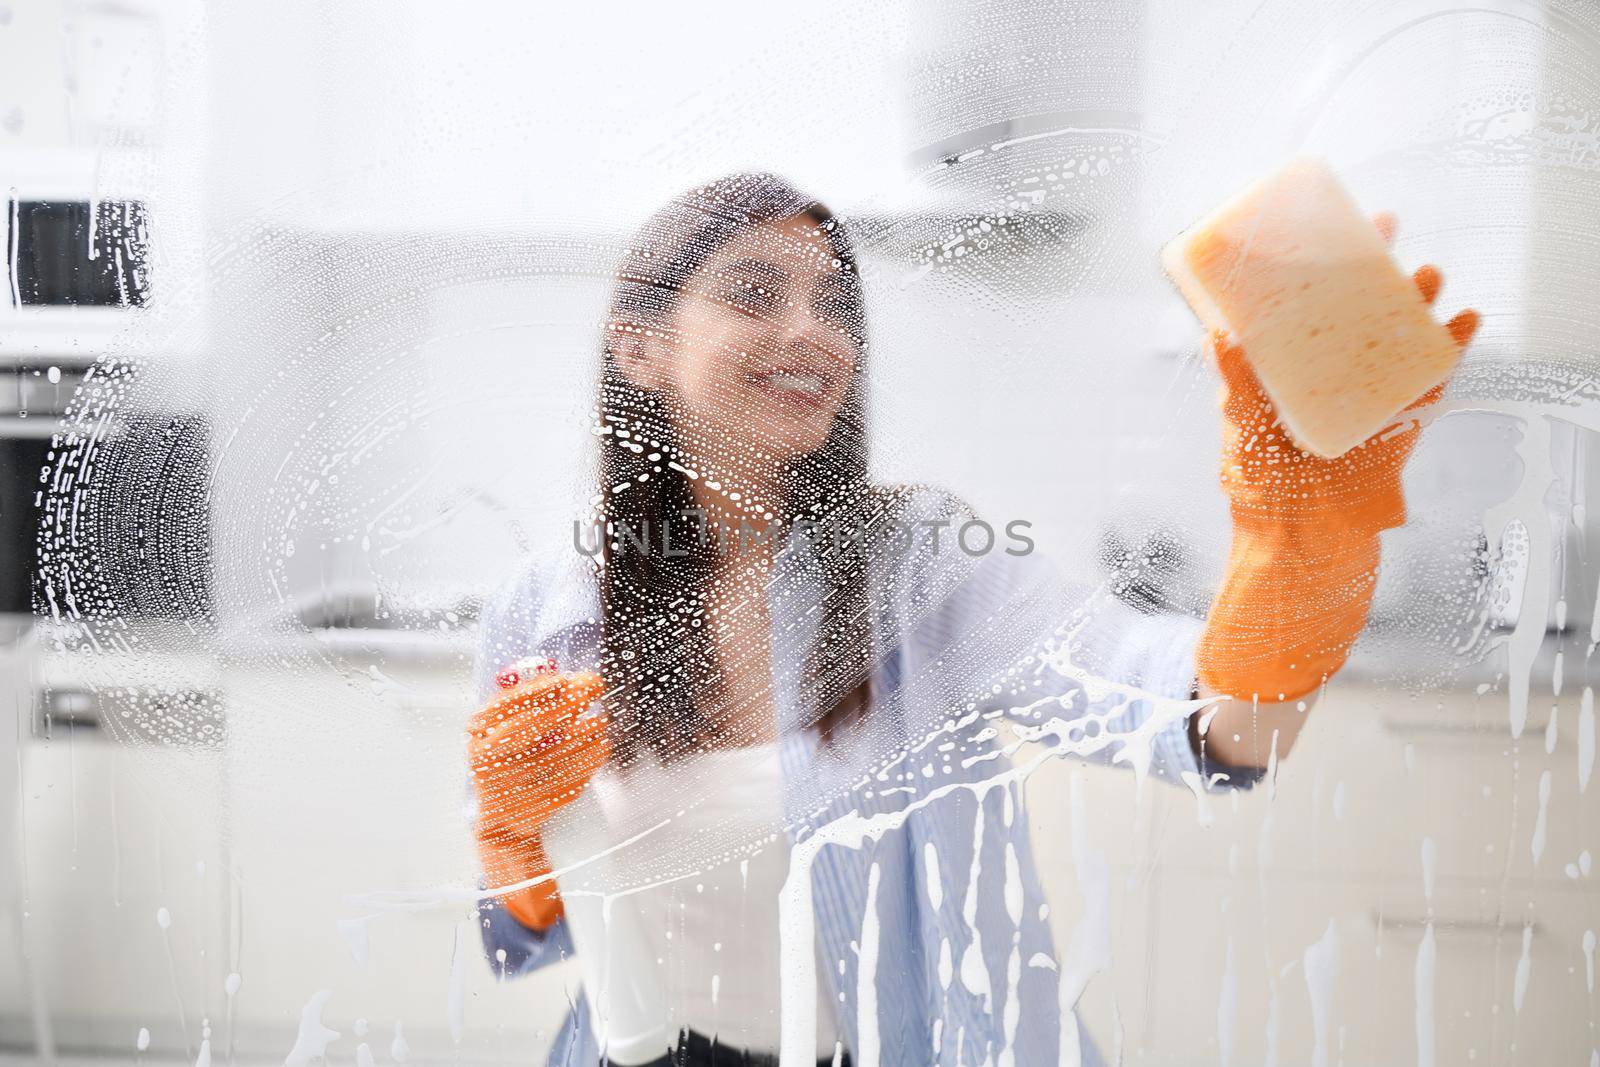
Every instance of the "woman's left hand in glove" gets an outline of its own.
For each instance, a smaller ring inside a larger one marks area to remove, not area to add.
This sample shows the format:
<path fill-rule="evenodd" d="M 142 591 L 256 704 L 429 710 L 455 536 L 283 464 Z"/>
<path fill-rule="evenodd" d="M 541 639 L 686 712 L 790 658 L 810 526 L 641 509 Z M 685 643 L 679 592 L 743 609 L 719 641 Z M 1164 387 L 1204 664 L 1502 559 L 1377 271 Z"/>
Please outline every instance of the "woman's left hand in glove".
<path fill-rule="evenodd" d="M 1200 687 L 1244 701 L 1291 701 L 1317 690 L 1344 662 L 1365 621 L 1377 578 L 1379 532 L 1406 521 L 1400 475 L 1421 431 L 1413 412 L 1438 400 L 1443 384 L 1421 397 L 1389 427 L 1338 458 L 1326 459 L 1300 449 L 1284 430 L 1242 350 L 1219 331 L 1210 339 L 1224 381 L 1222 482 L 1233 518 L 1233 538 L 1224 581 L 1213 603 L 1197 653 Z M 1471 309 L 1455 314 L 1446 327 L 1463 350 L 1476 332 L 1479 315 Z M 1417 269 L 1413 278 L 1427 304 L 1435 302 L 1443 279 L 1432 265 Z M 1387 239 L 1393 240 L 1393 217 L 1381 216 L 1375 221 Z"/>

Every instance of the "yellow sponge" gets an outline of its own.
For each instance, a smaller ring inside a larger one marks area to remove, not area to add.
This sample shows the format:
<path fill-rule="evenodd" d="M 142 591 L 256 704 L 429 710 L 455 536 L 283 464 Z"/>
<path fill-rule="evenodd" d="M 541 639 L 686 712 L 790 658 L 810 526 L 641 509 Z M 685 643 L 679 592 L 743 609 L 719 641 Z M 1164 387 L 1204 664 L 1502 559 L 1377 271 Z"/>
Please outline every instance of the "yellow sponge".
<path fill-rule="evenodd" d="M 1244 190 L 1164 247 L 1162 265 L 1206 326 L 1226 330 L 1243 349 L 1285 428 L 1302 448 L 1328 459 L 1341 455 L 1392 423 L 1396 414 L 1451 373 L 1461 352 L 1444 325 L 1435 321 L 1414 282 L 1394 261 L 1372 220 L 1363 214 L 1324 160 L 1307 157 L 1296 160 Z"/>

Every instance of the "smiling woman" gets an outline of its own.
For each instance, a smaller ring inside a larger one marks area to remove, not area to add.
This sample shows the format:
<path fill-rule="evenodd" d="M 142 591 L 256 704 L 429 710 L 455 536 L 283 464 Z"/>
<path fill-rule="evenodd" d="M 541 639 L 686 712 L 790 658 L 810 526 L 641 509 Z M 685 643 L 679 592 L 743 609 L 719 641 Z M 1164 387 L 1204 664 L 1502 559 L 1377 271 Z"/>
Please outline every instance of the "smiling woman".
<path fill-rule="evenodd" d="M 864 522 L 877 500 L 867 485 L 868 455 L 865 434 L 865 319 L 853 248 L 840 223 L 822 206 L 770 174 L 735 175 L 680 196 L 646 223 L 622 263 L 605 334 L 598 414 L 601 513 L 608 526 L 651 520 L 657 529 L 668 530 L 698 508 L 720 527 L 837 513 Z M 607 650 L 619 662 L 661 662 L 670 681 L 661 696 L 686 721 L 714 712 L 689 696 L 716 661 L 701 645 L 713 640 L 714 621 L 669 638 L 652 625 L 660 611 L 699 615 L 709 578 L 740 585 L 755 576 L 736 572 L 712 575 L 708 557 L 688 557 L 666 567 L 650 555 L 613 553 L 601 571 Z M 866 669 L 859 656 L 835 654 L 816 666 L 828 676 L 833 719 L 846 714 L 859 702 Z M 866 623 L 868 601 L 856 582 L 833 601 L 826 633 L 857 633 Z M 671 717 L 649 740 L 655 746 L 690 743 L 695 730 L 674 742 Z"/>
<path fill-rule="evenodd" d="M 794 202 L 762 204 L 774 218 L 719 219 L 720 201 L 747 196 L 740 184 L 774 200 L 788 190 L 766 175 L 729 178 L 691 195 L 706 202 L 695 209 L 705 213 L 691 234 L 674 233 L 682 221 L 665 213 L 652 220 L 624 266 L 608 329 L 607 356 L 625 381 L 608 380 L 606 388 L 663 394 L 676 408 L 672 432 L 706 467 L 706 475 L 742 479 L 754 473 L 752 465 L 805 456 L 820 448 L 837 425 L 835 417 L 858 378 L 857 365 L 864 354 L 863 317 L 853 251 L 824 207 L 786 218 L 777 211 L 803 206 L 798 193 L 787 192 Z M 609 422 L 625 417 L 620 397 L 601 413 Z M 783 494 L 777 484 L 768 485 L 767 505 L 776 504 Z M 840 440 L 834 447 L 859 452 L 863 442 Z M 753 429 L 769 448 L 752 448 Z M 666 257 L 660 274 L 644 274 Z M 695 323 L 691 332 L 677 324 Z"/>
<path fill-rule="evenodd" d="M 690 190 L 656 215 L 626 251 L 606 327 L 594 434 L 600 448 L 597 559 L 547 562 L 540 575 L 519 579 L 487 621 L 482 673 L 529 653 L 557 663 L 554 673 L 489 694 L 473 725 L 479 855 L 503 905 L 485 910 L 489 949 L 535 965 L 575 949 L 594 1011 L 577 1010 L 554 1054 L 621 1064 L 716 1062 L 715 1050 L 765 1063 L 784 1034 L 833 1062 L 866 1048 L 911 1065 L 944 1011 L 974 1012 L 962 998 L 930 1010 L 934 975 L 923 970 L 963 934 L 935 901 L 917 903 L 913 871 L 969 847 L 958 836 L 961 805 L 943 792 L 960 780 L 983 781 L 1008 764 L 988 720 L 1001 714 L 1057 735 L 1067 753 L 1129 762 L 1212 787 L 1253 783 L 1272 751 L 1230 768 L 1208 763 L 1185 698 L 1195 686 L 1194 626 L 1124 617 L 1075 600 L 1038 560 L 1024 554 L 972 554 L 958 538 L 909 540 L 896 551 L 871 538 L 802 537 L 798 531 L 848 523 L 858 531 L 976 526 L 964 504 L 941 492 L 870 481 L 865 430 L 865 304 L 848 231 L 821 205 L 770 174 L 739 174 Z M 820 881 L 814 952 L 824 975 L 848 970 L 846 943 L 867 922 L 885 955 L 870 962 L 929 992 L 894 1007 L 892 1018 L 919 1021 L 887 1036 L 862 990 L 802 983 L 806 1005 L 777 999 L 794 977 L 779 970 L 777 900 L 790 876 Z M 872 884 L 898 905 L 863 902 L 835 852 L 791 875 L 788 848 L 815 814 L 843 805 L 909 827 L 874 851 Z M 935 1055 L 956 1063 L 962 1042 L 1035 1053 L 1078 1039 L 1046 1010 L 1054 985 L 1041 976 L 1008 996 L 1023 1029 L 986 1009 L 973 1013 L 953 1049 L 935 1040 Z M 1041 956 L 1048 937 L 1025 829 L 1006 816 L 1005 907 L 1018 951 Z M 1046 671 L 1024 669 L 1067 623 L 1091 610 L 1121 664 L 1106 676 L 1135 689 L 1097 698 L 1070 664 L 1092 658 L 1075 638 Z M 727 553 L 705 533 L 765 527 L 753 551 Z M 1219 700 L 1208 714 L 1229 735 L 1258 707 Z M 973 914 L 961 918 L 975 940 L 1007 933 Z M 696 891 L 682 895 L 669 872 L 688 857 Z M 669 816 L 659 799 L 674 789 L 685 795 Z M 1250 559 L 1266 573 L 1282 565 L 1261 553 Z M 952 697 L 975 713 L 947 718 Z M 936 737 L 941 758 L 919 765 Z"/>

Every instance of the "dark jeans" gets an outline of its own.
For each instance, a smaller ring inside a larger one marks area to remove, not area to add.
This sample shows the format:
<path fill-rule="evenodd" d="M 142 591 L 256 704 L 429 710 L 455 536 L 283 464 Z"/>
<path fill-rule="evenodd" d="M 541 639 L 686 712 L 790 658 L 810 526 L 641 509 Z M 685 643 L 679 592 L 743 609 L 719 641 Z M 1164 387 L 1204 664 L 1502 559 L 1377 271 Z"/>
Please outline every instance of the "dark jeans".
<path fill-rule="evenodd" d="M 719 1045 L 712 1039 L 693 1031 L 685 1031 L 680 1036 L 677 1048 L 671 1053 L 649 1063 L 644 1067 L 777 1067 L 778 1057 L 774 1054 L 762 1052 L 751 1052 Z M 832 1061 L 831 1057 L 818 1060 L 819 1067 L 831 1067 Z M 846 1052 L 841 1061 L 843 1067 L 849 1067 L 851 1060 Z"/>

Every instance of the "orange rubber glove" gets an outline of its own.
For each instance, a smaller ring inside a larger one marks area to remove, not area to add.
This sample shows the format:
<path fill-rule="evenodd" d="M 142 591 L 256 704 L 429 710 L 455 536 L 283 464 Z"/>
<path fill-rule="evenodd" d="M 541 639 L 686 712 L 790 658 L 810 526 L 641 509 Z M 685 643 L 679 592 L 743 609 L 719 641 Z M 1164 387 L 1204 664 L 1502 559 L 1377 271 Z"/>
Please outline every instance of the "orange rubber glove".
<path fill-rule="evenodd" d="M 1219 330 L 1210 339 L 1224 381 L 1222 484 L 1231 505 L 1233 539 L 1224 581 L 1212 605 L 1197 651 L 1199 682 L 1210 691 L 1246 700 L 1285 701 L 1313 692 L 1344 663 L 1365 622 L 1377 579 L 1380 531 L 1406 521 L 1400 473 L 1420 434 L 1420 425 L 1404 417 L 1337 459 L 1325 459 L 1299 449 L 1284 431 L 1243 352 Z M 1477 329 L 1479 315 L 1470 309 L 1457 314 L 1446 327 L 1463 350 Z M 1436 299 L 1442 279 L 1436 268 L 1424 265 L 1413 277 L 1427 303 Z M 1442 384 L 1421 397 L 1407 410 L 1432 404 L 1442 394 Z M 1379 216 L 1377 223 L 1387 240 L 1393 240 L 1393 216 Z"/>
<path fill-rule="evenodd" d="M 540 840 L 541 828 L 554 813 L 575 798 L 611 753 L 603 717 L 578 718 L 603 691 L 603 681 L 595 674 L 547 674 L 508 688 L 472 717 L 468 730 L 468 752 L 477 807 L 474 830 L 482 868 L 490 888 L 518 883 L 551 871 Z M 506 909 L 523 924 L 538 931 L 550 928 L 562 915 L 562 903 L 553 879 L 502 895 Z"/>

